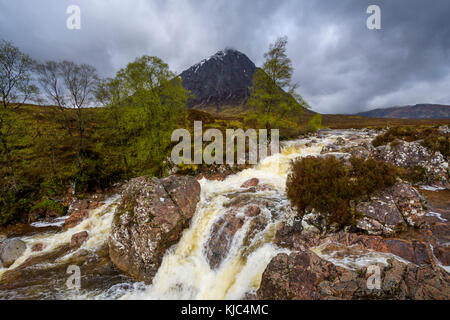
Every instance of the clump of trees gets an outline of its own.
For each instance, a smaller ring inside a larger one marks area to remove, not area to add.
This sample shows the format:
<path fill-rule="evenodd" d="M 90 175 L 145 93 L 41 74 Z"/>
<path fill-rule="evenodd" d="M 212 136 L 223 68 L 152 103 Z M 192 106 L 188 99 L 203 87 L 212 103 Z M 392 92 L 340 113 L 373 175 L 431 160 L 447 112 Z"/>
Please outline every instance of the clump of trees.
<path fill-rule="evenodd" d="M 98 77 L 95 68 L 86 64 L 79 65 L 72 62 L 66 61 L 57 62 L 53 61 L 48 61 L 37 66 L 37 71 L 39 82 L 45 94 L 47 101 L 58 108 L 59 114 L 57 115 L 69 138 L 69 144 L 76 155 L 77 171 L 75 177 L 75 188 L 80 190 L 79 184 L 86 180 L 86 175 L 85 160 L 88 156 L 85 139 L 86 123 L 86 119 L 84 109 L 94 102 L 94 91 L 98 83 Z"/>
<path fill-rule="evenodd" d="M 30 100 L 37 99 L 39 91 L 34 82 L 33 72 L 36 63 L 31 57 L 23 53 L 11 43 L 3 40 L 0 43 L 0 92 L 1 96 L 0 121 L 0 225 L 9 221 L 13 218 L 16 212 L 29 209 L 26 201 L 23 201 L 22 195 L 27 192 L 22 185 L 20 176 L 17 171 L 17 162 L 16 155 L 14 151 L 16 140 L 22 136 L 27 127 L 22 123 L 18 123 L 15 118 L 14 114 L 14 110 L 18 108 L 25 102 Z"/>
<path fill-rule="evenodd" d="M 186 103 L 189 96 L 188 91 L 183 88 L 181 79 L 169 70 L 169 66 L 157 57 L 143 56 L 117 72 L 115 78 L 106 80 L 98 87 L 97 98 L 108 108 L 106 125 L 112 130 L 108 130 L 110 137 L 109 141 L 113 141 L 120 151 L 124 168 L 133 175 L 144 174 L 161 175 L 164 169 L 164 161 L 168 154 L 171 143 L 171 133 L 176 127 L 186 123 Z"/>
<path fill-rule="evenodd" d="M 329 156 L 324 158 L 318 157 L 310 157 L 302 158 L 293 162 L 291 172 L 288 176 L 286 187 L 288 198 L 298 211 L 299 216 L 303 216 L 308 209 L 314 209 L 323 214 L 329 224 L 336 223 L 342 226 L 355 225 L 357 214 L 351 206 L 350 201 L 370 194 L 380 189 L 393 185 L 398 177 L 396 168 L 384 162 L 373 159 L 364 160 L 354 157 L 350 158 L 351 166 L 348 166 L 334 157 Z"/>
<path fill-rule="evenodd" d="M 303 110 L 309 106 L 297 92 L 298 83 L 292 83 L 292 77 L 294 69 L 291 61 L 287 54 L 286 48 L 288 41 L 287 37 L 280 37 L 274 43 L 270 45 L 269 49 L 264 55 L 265 61 L 262 67 L 257 69 L 254 75 L 252 93 L 246 104 L 252 108 L 253 112 L 246 117 L 246 121 L 250 121 L 254 122 L 260 127 L 264 127 L 269 130 L 278 126 L 283 119 L 288 119 L 298 121 L 302 114 Z"/>
<path fill-rule="evenodd" d="M 114 78 L 100 80 L 93 66 L 66 61 L 49 61 L 39 64 L 8 42 L 3 41 L 0 45 L 0 93 L 2 97 L 0 112 L 0 226 L 12 221 L 21 215 L 33 210 L 44 211 L 49 210 L 63 214 L 65 210 L 58 200 L 71 187 L 76 194 L 110 186 L 114 182 L 144 174 L 162 175 L 169 151 L 171 134 L 175 127 L 184 125 L 186 120 L 186 102 L 190 94 L 182 87 L 181 79 L 177 77 L 162 60 L 156 57 L 145 56 L 138 58 L 119 71 Z M 45 107 L 30 106 L 25 103 L 36 102 L 49 104 Z"/>
<path fill-rule="evenodd" d="M 0 226 L 14 220 L 32 210 L 44 212 L 49 210 L 63 214 L 65 210 L 59 199 L 70 190 L 76 195 L 110 186 L 115 182 L 145 174 L 159 176 L 164 175 L 167 157 L 170 153 L 172 131 L 177 127 L 186 127 L 191 119 L 187 117 L 186 103 L 191 94 L 182 87 L 182 80 L 173 73 L 165 62 L 155 56 L 142 56 L 120 69 L 112 79 L 100 79 L 95 68 L 89 65 L 65 61 L 48 61 L 39 63 L 9 42 L 1 41 L 0 49 Z M 293 125 L 307 105 L 296 91 L 297 85 L 292 83 L 293 66 L 286 53 L 287 38 L 279 38 L 264 56 L 266 60 L 262 68 L 255 73 L 254 85 L 249 103 L 253 110 L 247 119 L 256 122 L 256 127 L 272 129 L 287 118 Z M 242 123 L 237 121 L 233 126 L 242 127 Z M 31 106 L 32 102 L 47 106 Z M 318 119 L 312 125 L 320 126 Z"/>

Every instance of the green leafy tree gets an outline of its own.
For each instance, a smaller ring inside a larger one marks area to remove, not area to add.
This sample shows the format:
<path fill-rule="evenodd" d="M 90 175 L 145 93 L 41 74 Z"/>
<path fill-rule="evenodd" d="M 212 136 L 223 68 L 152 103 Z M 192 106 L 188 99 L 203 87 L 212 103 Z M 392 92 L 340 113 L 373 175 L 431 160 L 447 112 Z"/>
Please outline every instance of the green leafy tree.
<path fill-rule="evenodd" d="M 109 115 L 107 123 L 117 129 L 112 139 L 122 149 L 122 158 L 125 166 L 133 169 L 135 174 L 161 174 L 163 167 L 163 163 L 168 153 L 168 148 L 171 143 L 171 134 L 177 125 L 184 122 L 186 118 L 186 103 L 189 96 L 187 91 L 183 88 L 181 79 L 169 70 L 169 66 L 157 57 L 144 55 L 117 72 L 116 77 L 102 82 L 97 91 L 97 99 L 109 108 Z"/>
<path fill-rule="evenodd" d="M 280 37 L 269 47 L 269 51 L 264 54 L 265 61 L 261 69 L 257 69 L 254 75 L 252 93 L 247 103 L 248 105 L 253 107 L 254 113 L 249 116 L 254 118 L 259 125 L 263 125 L 269 130 L 279 123 L 280 120 L 286 117 L 298 117 L 301 115 L 303 108 L 308 107 L 306 103 L 296 91 L 298 84 L 292 84 L 292 78 L 293 70 L 292 63 L 286 53 L 287 37 Z"/>
<path fill-rule="evenodd" d="M 322 115 L 318 113 L 316 114 L 315 114 L 309 122 L 309 129 L 312 131 L 316 131 L 321 127 L 322 123 Z"/>

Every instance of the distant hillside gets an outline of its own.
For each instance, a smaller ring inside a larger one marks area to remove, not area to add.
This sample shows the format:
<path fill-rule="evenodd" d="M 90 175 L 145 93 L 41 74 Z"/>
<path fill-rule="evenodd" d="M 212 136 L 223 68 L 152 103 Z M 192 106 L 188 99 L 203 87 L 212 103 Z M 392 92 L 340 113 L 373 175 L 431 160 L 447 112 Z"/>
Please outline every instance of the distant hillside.
<path fill-rule="evenodd" d="M 426 104 L 416 104 L 418 105 L 411 106 L 395 107 L 380 109 L 375 109 L 370 111 L 358 113 L 356 115 L 374 118 L 388 118 L 411 119 L 450 119 L 450 105 Z"/>

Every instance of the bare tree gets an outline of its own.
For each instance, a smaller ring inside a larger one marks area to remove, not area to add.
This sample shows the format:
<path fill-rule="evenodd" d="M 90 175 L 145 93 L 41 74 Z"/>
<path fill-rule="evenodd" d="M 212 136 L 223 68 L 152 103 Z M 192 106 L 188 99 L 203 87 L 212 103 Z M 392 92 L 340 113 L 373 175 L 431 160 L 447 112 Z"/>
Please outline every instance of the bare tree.
<path fill-rule="evenodd" d="M 12 110 L 17 108 L 28 100 L 35 100 L 39 92 L 38 88 L 33 83 L 33 71 L 35 63 L 29 56 L 23 53 L 11 43 L 1 39 L 0 44 L 0 94 L 1 98 L 0 117 L 0 163 L 2 167 L 0 171 L 0 175 L 2 179 L 6 179 L 8 188 L 18 191 L 18 184 L 15 175 L 13 149 L 11 138 L 20 134 L 22 128 L 15 118 Z"/>
<path fill-rule="evenodd" d="M 38 88 L 33 83 L 33 70 L 36 62 L 26 54 L 22 53 L 19 48 L 15 47 L 12 43 L 2 40 L 0 43 L 0 88 L 1 100 L 3 108 L 11 107 L 16 108 L 27 101 L 36 99 L 39 92 Z"/>
<path fill-rule="evenodd" d="M 95 68 L 89 65 L 83 64 L 79 65 L 68 61 L 57 62 L 53 61 L 49 61 L 45 63 L 38 65 L 37 70 L 39 77 L 39 82 L 48 100 L 57 106 L 63 116 L 64 125 L 70 136 L 77 136 L 77 157 L 79 170 L 82 171 L 84 143 L 85 121 L 83 109 L 89 106 L 95 100 L 95 95 L 94 91 L 97 85 L 98 77 Z M 75 116 L 75 128 L 73 125 L 73 113 Z"/>

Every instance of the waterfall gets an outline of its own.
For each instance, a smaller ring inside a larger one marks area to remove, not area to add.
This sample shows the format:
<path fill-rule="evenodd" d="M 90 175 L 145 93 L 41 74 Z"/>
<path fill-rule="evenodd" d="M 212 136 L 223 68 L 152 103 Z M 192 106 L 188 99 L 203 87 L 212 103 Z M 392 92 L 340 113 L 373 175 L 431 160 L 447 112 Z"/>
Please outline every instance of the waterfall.
<path fill-rule="evenodd" d="M 221 181 L 200 180 L 201 190 L 201 197 L 189 227 L 184 232 L 179 242 L 167 251 L 151 286 L 140 283 L 116 284 L 101 292 L 80 289 L 80 292 L 69 292 L 63 297 L 69 299 L 88 298 L 101 299 L 240 299 L 256 291 L 259 287 L 262 275 L 267 265 L 274 256 L 286 250 L 276 246 L 273 241 L 278 225 L 283 222 L 293 222 L 295 216 L 286 197 L 285 186 L 291 160 L 310 155 L 319 155 L 324 146 L 333 142 L 340 136 L 345 136 L 347 132 L 331 131 L 318 137 L 301 139 L 282 143 L 281 153 L 270 156 L 254 167 L 230 176 Z M 0 269 L 0 279 L 3 272 L 16 268 L 29 258 L 56 250 L 59 246 L 69 243 L 72 235 L 85 230 L 89 232 L 89 239 L 77 250 L 51 263 L 61 263 L 80 250 L 94 251 L 107 243 L 115 209 L 121 198 L 117 195 L 106 200 L 102 206 L 91 211 L 89 217 L 74 228 L 58 233 L 41 233 L 21 238 L 27 245 L 26 253 L 8 269 Z M 261 184 L 269 187 L 250 194 L 250 201 L 263 200 L 270 205 L 261 208 L 261 212 L 255 217 L 245 217 L 242 227 L 231 237 L 227 238 L 228 249 L 217 268 L 212 268 L 207 258 L 207 246 L 208 240 L 217 236 L 212 230 L 214 225 L 226 214 L 231 193 L 242 192 L 241 184 L 252 178 L 257 178 Z M 247 233 L 251 229 L 252 221 L 257 218 L 264 220 L 263 228 L 256 230 L 249 241 L 244 241 Z M 44 252 L 31 252 L 31 247 L 37 243 L 44 244 Z M 348 133 L 355 136 L 355 130 Z M 362 132 L 359 138 L 366 138 Z"/>

